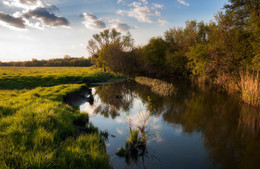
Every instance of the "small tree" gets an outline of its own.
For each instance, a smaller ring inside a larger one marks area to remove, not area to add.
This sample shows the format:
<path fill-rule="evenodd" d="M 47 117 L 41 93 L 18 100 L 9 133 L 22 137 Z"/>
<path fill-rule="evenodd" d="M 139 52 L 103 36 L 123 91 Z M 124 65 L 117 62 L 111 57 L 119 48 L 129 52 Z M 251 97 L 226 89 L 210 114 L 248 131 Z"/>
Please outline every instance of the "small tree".
<path fill-rule="evenodd" d="M 134 46 L 134 41 L 130 33 L 128 33 L 125 35 L 120 35 L 122 34 L 114 29 L 111 30 L 107 29 L 102 32 L 93 35 L 93 39 L 89 40 L 87 48 L 88 50 L 94 60 L 94 64 L 98 67 L 100 67 L 104 69 L 104 71 L 109 70 L 119 73 L 121 70 L 124 66 L 126 60 L 125 53 L 130 52 L 133 50 Z"/>

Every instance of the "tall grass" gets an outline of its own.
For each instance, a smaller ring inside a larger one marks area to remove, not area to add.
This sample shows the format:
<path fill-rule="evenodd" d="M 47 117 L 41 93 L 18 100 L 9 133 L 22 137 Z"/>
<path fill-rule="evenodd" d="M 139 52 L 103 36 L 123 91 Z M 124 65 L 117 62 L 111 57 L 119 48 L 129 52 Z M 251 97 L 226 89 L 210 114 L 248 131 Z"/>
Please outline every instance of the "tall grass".
<path fill-rule="evenodd" d="M 98 130 L 92 130 L 93 126 L 88 123 L 88 118 L 87 114 L 81 114 L 78 109 L 70 106 L 63 103 L 64 96 L 70 93 L 78 91 L 85 85 L 81 84 L 74 84 L 72 83 L 91 82 L 102 82 L 118 78 L 118 76 L 102 72 L 98 69 L 90 68 L 47 68 L 43 67 L 39 68 L 7 67 L 1 67 L 0 72 L 0 164 L 0 168 L 17 168 L 21 169 L 30 168 L 64 168 L 68 169 L 95 168 L 110 168 L 109 163 L 109 158 L 105 150 L 105 146 Z"/>
<path fill-rule="evenodd" d="M 39 87 L 32 90 L 12 91 L 0 90 L 0 95 L 5 98 L 0 100 L 0 168 L 85 168 L 105 168 L 109 167 L 109 159 L 105 151 L 105 147 L 97 133 L 82 134 L 75 126 L 80 119 L 86 123 L 82 126 L 87 127 L 87 114 L 81 114 L 78 110 L 73 108 L 68 105 L 63 104 L 63 96 L 69 93 L 77 91 L 82 87 L 82 85 L 74 84 L 60 85 L 52 87 Z"/>
<path fill-rule="evenodd" d="M 151 90 L 155 93 L 161 96 L 169 96 L 175 94 L 176 94 L 177 89 L 175 88 L 173 84 L 169 83 L 166 82 L 158 79 L 155 79 L 144 77 L 139 76 L 141 77 L 136 77 L 135 80 L 137 83 L 147 86 L 151 87 Z"/>
<path fill-rule="evenodd" d="M 241 87 L 242 97 L 243 101 L 254 106 L 259 107 L 260 107 L 260 81 L 259 72 L 255 73 L 257 74 L 252 74 L 247 71 L 245 74 L 241 74 Z"/>

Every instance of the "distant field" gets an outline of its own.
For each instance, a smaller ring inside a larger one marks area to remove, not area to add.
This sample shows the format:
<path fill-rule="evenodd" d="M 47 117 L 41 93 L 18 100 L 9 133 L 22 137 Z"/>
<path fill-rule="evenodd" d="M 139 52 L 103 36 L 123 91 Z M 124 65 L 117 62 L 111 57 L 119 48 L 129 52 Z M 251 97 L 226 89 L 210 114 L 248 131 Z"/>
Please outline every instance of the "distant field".
<path fill-rule="evenodd" d="M 63 96 L 79 90 L 85 84 L 72 84 L 75 83 L 80 83 L 84 81 L 91 82 L 104 82 L 116 79 L 121 77 L 103 72 L 100 69 L 90 68 L 58 67 L 53 68 L 49 67 L 26 68 L 24 67 L 0 67 L 0 161 L 0 168 L 23 168 L 69 168 L 73 169 L 90 168 L 109 168 L 109 158 L 105 151 L 105 148 L 98 130 L 89 123 L 87 114 L 80 113 L 77 107 L 74 108 L 63 103 Z M 85 133 L 80 132 L 79 128 L 84 128 L 89 132 Z"/>
<path fill-rule="evenodd" d="M 0 89 L 31 89 L 40 86 L 52 86 L 60 84 L 71 83 L 82 83 L 83 81 L 94 82 L 101 82 L 106 81 L 112 78 L 117 78 L 116 76 L 106 73 L 102 72 L 101 69 L 94 68 L 90 67 L 84 68 L 86 67 L 0 67 Z"/>

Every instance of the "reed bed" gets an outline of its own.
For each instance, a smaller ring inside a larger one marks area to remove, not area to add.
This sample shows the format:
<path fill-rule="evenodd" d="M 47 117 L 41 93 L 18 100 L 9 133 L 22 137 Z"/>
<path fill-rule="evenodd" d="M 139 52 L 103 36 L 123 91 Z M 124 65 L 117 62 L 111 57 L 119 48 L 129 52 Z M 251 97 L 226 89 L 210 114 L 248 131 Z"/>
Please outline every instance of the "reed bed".
<path fill-rule="evenodd" d="M 152 92 L 153 92 L 161 96 L 170 96 L 176 94 L 177 90 L 174 86 L 173 84 L 169 83 L 166 82 L 158 79 L 154 79 L 145 77 L 136 77 L 135 80 L 139 84 L 151 87 Z"/>
<path fill-rule="evenodd" d="M 243 101 L 251 105 L 258 107 L 260 107 L 260 83 L 259 72 L 255 73 L 249 73 L 248 70 L 245 74 L 241 74 L 241 87 L 242 97 Z"/>

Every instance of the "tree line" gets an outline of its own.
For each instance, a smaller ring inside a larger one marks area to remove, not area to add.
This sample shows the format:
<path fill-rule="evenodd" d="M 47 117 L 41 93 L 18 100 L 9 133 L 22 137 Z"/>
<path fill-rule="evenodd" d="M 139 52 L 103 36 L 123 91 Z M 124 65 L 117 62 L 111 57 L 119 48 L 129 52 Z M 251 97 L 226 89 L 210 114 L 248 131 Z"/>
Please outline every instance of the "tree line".
<path fill-rule="evenodd" d="M 131 75 L 141 75 L 158 78 L 181 77 L 190 78 L 202 81 L 209 81 L 221 86 L 229 90 L 234 90 L 246 93 L 247 100 L 252 100 L 248 93 L 254 94 L 253 101 L 260 105 L 259 78 L 258 73 L 260 69 L 260 9 L 258 0 L 229 0 L 228 4 L 224 6 L 224 11 L 215 15 L 215 22 L 211 21 L 208 23 L 193 21 L 187 21 L 185 27 L 174 27 L 164 32 L 164 36 L 151 38 L 147 44 L 143 46 L 134 46 L 134 40 L 130 33 L 123 35 L 115 30 L 105 30 L 97 34 L 93 35 L 93 37 L 89 42 L 87 47 L 92 57 L 92 62 L 95 66 L 103 68 L 106 71 Z"/>
<path fill-rule="evenodd" d="M 9 66 L 26 67 L 61 67 L 65 66 L 80 67 L 88 67 L 92 66 L 91 59 L 89 58 L 80 57 L 78 58 L 70 57 L 69 55 L 65 55 L 64 58 L 58 58 L 46 60 L 41 60 L 33 59 L 30 61 L 23 61 L 13 62 L 15 61 L 9 62 L 0 62 L 0 66 Z"/>

